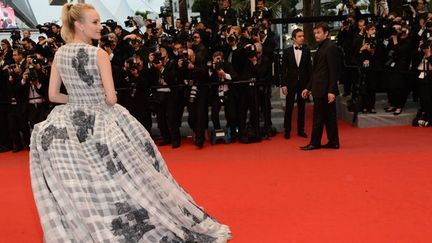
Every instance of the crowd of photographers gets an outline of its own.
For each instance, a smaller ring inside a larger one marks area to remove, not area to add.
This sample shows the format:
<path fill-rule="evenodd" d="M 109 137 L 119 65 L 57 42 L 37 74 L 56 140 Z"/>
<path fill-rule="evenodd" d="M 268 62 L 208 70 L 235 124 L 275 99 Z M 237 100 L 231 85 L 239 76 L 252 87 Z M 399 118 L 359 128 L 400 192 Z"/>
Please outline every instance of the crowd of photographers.
<path fill-rule="evenodd" d="M 207 25 L 192 18 L 192 22 L 184 22 L 180 19 L 171 22 L 169 14 L 162 16 L 164 20 L 161 24 L 148 20 L 144 21 L 146 31 L 141 33 L 139 20 L 130 16 L 124 24 L 135 29 L 130 33 L 112 20 L 104 22 L 103 38 L 94 44 L 109 52 L 119 103 L 124 106 L 150 131 L 152 127 L 152 115 L 156 115 L 157 125 L 161 135 L 157 145 L 170 145 L 175 149 L 181 145 L 180 129 L 185 108 L 188 112 L 188 123 L 194 134 L 194 143 L 201 148 L 205 142 L 209 121 L 208 111 L 210 107 L 210 118 L 216 134 L 220 131 L 231 142 L 251 143 L 276 135 L 276 130 L 272 125 L 270 113 L 271 86 L 277 83 L 272 64 L 276 62 L 274 52 L 276 45 L 274 34 L 270 28 L 271 12 L 265 5 L 264 0 L 258 0 L 257 10 L 240 25 L 237 11 L 231 8 L 230 0 L 224 0 L 221 9 L 215 0 L 212 19 Z M 390 11 L 385 0 L 376 1 L 375 17 L 364 19 L 353 0 L 341 5 L 340 12 L 347 11 L 349 17 L 342 22 L 337 41 L 345 53 L 344 59 L 347 67 L 341 80 L 344 85 L 345 96 L 351 95 L 355 109 L 365 113 L 375 113 L 375 94 L 377 90 L 384 90 L 388 92 L 389 105 L 385 110 L 397 116 L 402 112 L 409 93 L 413 91 L 413 97 L 418 99 L 421 107 L 413 125 L 428 126 L 432 121 L 432 59 L 431 55 L 432 19 L 423 0 L 406 4 L 403 16 L 398 16 Z M 57 49 L 64 43 L 60 35 L 60 26 L 50 23 L 38 27 L 47 37 L 40 36 L 37 43 L 31 39 L 29 31 L 12 31 L 11 40 L 1 39 L 0 73 L 0 151 L 18 151 L 28 148 L 30 132 L 33 125 L 45 119 L 54 104 L 49 103 L 47 95 L 50 65 Z M 222 106 L 227 123 L 224 130 L 220 122 L 219 116 Z"/>
<path fill-rule="evenodd" d="M 402 14 L 398 15 L 392 12 L 386 0 L 375 1 L 373 18 L 365 18 L 360 13 L 359 7 L 351 0 L 339 8 L 341 13 L 345 8 L 349 14 L 347 19 L 343 21 L 337 38 L 339 45 L 343 48 L 345 55 L 344 59 L 347 67 L 341 80 L 344 84 L 345 96 L 352 95 L 352 109 L 365 113 L 376 113 L 375 106 L 376 91 L 386 92 L 388 96 L 388 105 L 385 109 L 386 112 L 392 113 L 396 116 L 402 113 L 408 97 L 412 92 L 414 100 L 419 100 L 420 108 L 413 125 L 418 126 L 430 126 L 432 119 L 432 59 L 431 55 L 432 33 L 432 13 L 428 12 L 427 2 L 423 0 L 410 1 L 402 5 Z"/>
<path fill-rule="evenodd" d="M 160 137 L 158 145 L 170 145 L 177 149 L 181 144 L 180 128 L 185 107 L 188 112 L 188 123 L 194 134 L 194 142 L 200 148 L 205 143 L 209 120 L 208 110 L 211 106 L 211 121 L 215 131 L 222 131 L 231 142 L 236 141 L 247 143 L 257 141 L 264 137 L 276 135 L 270 119 L 270 87 L 273 83 L 272 68 L 273 53 L 276 45 L 274 34 L 270 28 L 271 11 L 266 8 L 264 1 L 258 1 L 258 7 L 247 23 L 239 27 L 236 10 L 231 9 L 229 0 L 224 0 L 221 10 L 214 5 L 213 17 L 217 24 L 206 25 L 193 19 L 190 23 L 177 19 L 172 25 L 167 21 L 170 16 L 163 16 L 165 20 L 161 24 L 148 20 L 144 20 L 145 32 L 140 32 L 140 20 L 134 17 L 128 17 L 125 26 L 135 28 L 130 33 L 112 20 L 104 22 L 103 36 L 99 42 L 93 43 L 109 53 L 119 102 L 124 106 L 150 131 L 152 127 L 152 114 L 156 116 Z M 55 52 L 64 43 L 59 33 L 60 26 L 48 23 L 38 27 L 41 33 L 45 33 L 47 37 L 39 37 L 37 44 L 30 37 L 30 32 L 24 30 L 22 38 L 20 31 L 13 31 L 11 37 L 12 43 L 5 39 L 1 41 L 2 49 L 0 71 L 1 79 L 0 86 L 0 143 L 2 151 L 18 151 L 28 148 L 30 131 L 33 125 L 45 119 L 54 104 L 49 103 L 47 95 L 50 67 Z M 225 130 L 221 124 L 219 116 L 222 106 L 227 122 Z M 263 114 L 265 123 L 260 132 L 258 119 L 259 113 Z"/>

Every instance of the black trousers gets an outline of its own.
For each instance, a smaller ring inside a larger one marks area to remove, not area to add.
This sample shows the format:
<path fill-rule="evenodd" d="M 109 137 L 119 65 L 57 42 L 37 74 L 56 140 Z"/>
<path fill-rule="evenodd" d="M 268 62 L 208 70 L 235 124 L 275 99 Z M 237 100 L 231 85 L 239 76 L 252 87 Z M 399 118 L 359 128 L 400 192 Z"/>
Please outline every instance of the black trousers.
<path fill-rule="evenodd" d="M 336 102 L 328 103 L 328 98 L 318 98 L 314 97 L 313 118 L 313 122 L 311 139 L 310 144 L 317 146 L 320 146 L 324 126 L 325 126 L 328 139 L 328 142 L 332 144 L 339 144 L 339 140 L 337 122 L 336 106 Z"/>
<path fill-rule="evenodd" d="M 11 148 L 12 146 L 12 141 L 10 137 L 10 131 L 8 121 L 8 111 L 6 105 L 0 105 L 3 107 L 0 107 L 0 146 L 3 146 L 7 148 Z"/>
<path fill-rule="evenodd" d="M 249 122 L 251 126 L 253 131 L 259 132 L 258 108 L 258 103 L 257 90 L 256 86 L 251 86 L 243 84 L 239 86 L 240 90 L 239 91 L 240 102 L 239 125 L 239 133 L 241 137 L 247 137 L 247 132 L 248 110 L 249 112 Z"/>
<path fill-rule="evenodd" d="M 33 128 L 35 124 L 45 120 L 47 116 L 48 112 L 48 105 L 45 103 L 35 104 L 31 104 L 29 103 L 27 108 L 28 112 L 28 119 L 30 127 Z"/>
<path fill-rule="evenodd" d="M 418 84 L 418 91 L 420 103 L 420 106 L 423 112 L 425 112 L 426 116 L 428 119 L 432 119 L 432 77 L 430 77 L 426 79 L 418 79 L 417 86 Z"/>
<path fill-rule="evenodd" d="M 196 142 L 200 143 L 205 141 L 205 131 L 208 127 L 208 88 L 200 88 L 196 97 L 193 102 L 188 102 L 187 107 L 189 115 L 188 120 L 189 125 L 194 132 L 196 137 Z"/>
<path fill-rule="evenodd" d="M 286 133 L 290 133 L 291 129 L 292 113 L 293 113 L 294 104 L 296 101 L 298 110 L 297 123 L 297 131 L 300 132 L 304 132 L 305 122 L 305 99 L 302 98 L 301 95 L 302 90 L 299 88 L 295 90 L 288 90 L 288 93 L 286 97 L 286 107 L 284 119 L 284 125 L 285 131 Z"/>
<path fill-rule="evenodd" d="M 258 87 L 258 98 L 260 115 L 262 112 L 264 121 L 264 127 L 269 129 L 272 125 L 271 118 L 271 91 L 270 84 L 262 86 Z"/>
<path fill-rule="evenodd" d="M 177 119 L 178 118 L 177 107 L 179 99 L 177 93 L 171 92 L 156 92 L 159 97 L 159 102 L 156 114 L 158 127 L 160 131 L 163 140 L 169 142 L 169 141 L 174 142 L 180 142 L 181 138 L 180 136 L 180 132 Z"/>
<path fill-rule="evenodd" d="M 368 110 L 375 109 L 376 95 L 376 86 L 377 88 L 376 80 L 376 76 L 374 72 L 367 70 L 366 70 L 363 79 L 364 77 L 364 86 L 362 90 L 362 99 L 363 105 L 362 103 L 362 108 Z"/>
<path fill-rule="evenodd" d="M 143 93 L 138 93 L 138 91 L 134 98 L 130 97 L 129 96 L 127 103 L 127 107 L 132 116 L 134 116 L 145 128 L 150 134 L 152 126 L 151 110 L 147 99 L 148 95 L 149 94 Z"/>
<path fill-rule="evenodd" d="M 8 123 L 13 144 L 17 148 L 28 147 L 30 143 L 30 130 L 28 124 L 27 115 L 23 104 L 16 105 L 11 105 L 8 114 Z M 22 133 L 22 141 L 21 139 L 21 135 Z"/>

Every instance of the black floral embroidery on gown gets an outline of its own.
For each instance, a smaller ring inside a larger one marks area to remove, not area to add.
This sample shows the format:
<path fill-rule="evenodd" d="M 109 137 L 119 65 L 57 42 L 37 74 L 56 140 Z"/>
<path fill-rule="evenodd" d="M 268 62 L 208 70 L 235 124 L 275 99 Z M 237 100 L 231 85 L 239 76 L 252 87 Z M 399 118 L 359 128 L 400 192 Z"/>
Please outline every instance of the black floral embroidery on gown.
<path fill-rule="evenodd" d="M 80 110 L 76 110 L 73 114 L 72 119 L 72 123 L 76 129 L 77 131 L 77 136 L 80 143 L 85 142 L 88 136 L 89 130 L 90 130 L 92 135 L 94 130 L 95 116 L 93 115 L 88 115 L 84 112 Z"/>
<path fill-rule="evenodd" d="M 199 233 L 193 232 L 184 227 L 182 227 L 182 230 L 185 232 L 186 236 L 186 242 L 201 243 L 211 243 L 216 241 L 216 238 L 211 236 Z"/>
<path fill-rule="evenodd" d="M 80 48 L 76 56 L 72 61 L 72 65 L 74 69 L 78 72 L 79 77 L 89 86 L 90 86 L 94 83 L 94 79 L 92 75 L 87 74 L 87 71 L 85 70 L 85 66 L 87 66 L 89 61 L 89 56 L 87 52 L 86 52 L 84 48 Z"/>
<path fill-rule="evenodd" d="M 127 171 L 120 159 L 119 160 L 117 152 L 113 151 L 113 158 L 116 160 L 119 171 L 120 169 L 123 173 L 127 173 Z"/>
<path fill-rule="evenodd" d="M 187 209 L 183 207 L 182 210 L 185 215 L 191 218 L 192 218 L 192 220 L 196 223 L 193 225 L 201 223 L 203 221 L 201 220 L 197 217 L 196 216 L 191 214 Z"/>
<path fill-rule="evenodd" d="M 67 139 L 69 139 L 69 137 L 67 133 L 67 129 L 65 128 L 58 128 L 53 125 L 49 125 L 43 132 L 42 137 L 42 142 L 41 140 L 42 147 L 46 152 L 54 139 L 62 139 L 63 141 Z"/>
<path fill-rule="evenodd" d="M 123 164 L 118 158 L 118 154 L 114 151 L 113 152 L 113 158 L 115 161 L 115 162 L 110 158 L 109 157 L 107 158 L 106 167 L 107 169 L 110 173 L 112 175 L 116 174 L 119 171 L 123 171 L 121 172 L 126 173 L 127 171 Z M 106 144 L 96 143 L 96 148 L 101 158 L 103 159 L 108 156 L 109 156 L 109 150 L 107 145 Z M 117 167 L 116 165 L 117 162 Z"/>
<path fill-rule="evenodd" d="M 119 236 L 121 235 L 125 237 L 126 242 L 138 242 L 142 238 L 144 234 L 156 228 L 149 223 L 149 217 L 148 212 L 144 208 L 138 209 L 132 207 L 126 202 L 119 202 L 115 204 L 117 212 L 120 216 L 114 219 L 111 224 L 114 235 Z"/>
<path fill-rule="evenodd" d="M 141 143 L 140 142 L 140 146 L 144 147 L 146 152 L 150 155 L 150 158 L 154 159 L 153 167 L 154 167 L 156 171 L 160 172 L 160 163 L 156 157 L 156 155 L 153 147 L 150 142 L 146 142 L 144 145 Z"/>

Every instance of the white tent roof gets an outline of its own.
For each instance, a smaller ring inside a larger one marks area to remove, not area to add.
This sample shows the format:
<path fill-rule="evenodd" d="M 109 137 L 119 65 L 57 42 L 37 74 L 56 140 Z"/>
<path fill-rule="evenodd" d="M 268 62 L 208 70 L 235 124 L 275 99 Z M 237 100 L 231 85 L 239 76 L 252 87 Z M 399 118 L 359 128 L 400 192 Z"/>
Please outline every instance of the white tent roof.
<path fill-rule="evenodd" d="M 119 5 L 114 15 L 117 17 L 117 20 L 119 24 L 123 25 L 124 19 L 125 21 L 128 16 L 132 16 L 134 15 L 134 11 L 132 10 L 127 2 L 128 1 L 120 1 Z"/>

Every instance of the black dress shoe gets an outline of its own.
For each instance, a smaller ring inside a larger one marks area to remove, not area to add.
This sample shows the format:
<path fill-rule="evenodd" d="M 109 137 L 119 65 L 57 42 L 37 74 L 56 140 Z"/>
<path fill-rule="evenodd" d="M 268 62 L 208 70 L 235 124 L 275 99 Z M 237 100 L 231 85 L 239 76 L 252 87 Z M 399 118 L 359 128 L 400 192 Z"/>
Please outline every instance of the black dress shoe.
<path fill-rule="evenodd" d="M 338 149 L 341 147 L 339 146 L 341 145 L 332 143 L 328 143 L 324 145 L 323 144 L 322 148 L 333 149 Z"/>
<path fill-rule="evenodd" d="M 10 151 L 11 149 L 7 147 L 3 146 L 0 145 L 0 153 L 2 153 Z"/>
<path fill-rule="evenodd" d="M 22 147 L 19 147 L 15 148 L 11 151 L 14 153 L 16 153 L 21 151 L 24 149 Z"/>
<path fill-rule="evenodd" d="M 319 149 L 322 147 L 320 146 L 310 144 L 305 146 L 300 147 L 301 150 L 306 150 L 304 151 Z"/>
<path fill-rule="evenodd" d="M 163 141 L 158 142 L 158 146 L 164 146 L 170 144 L 170 141 L 165 140 L 161 140 Z"/>
<path fill-rule="evenodd" d="M 286 132 L 284 134 L 284 138 L 286 139 L 290 139 L 290 133 Z"/>
<path fill-rule="evenodd" d="M 198 148 L 203 148 L 204 144 L 204 140 L 197 140 L 195 143 L 197 147 L 198 145 Z"/>
<path fill-rule="evenodd" d="M 308 137 L 306 133 L 303 131 L 299 132 L 298 131 L 298 136 L 305 138 L 307 138 Z"/>
<path fill-rule="evenodd" d="M 179 148 L 181 144 L 180 141 L 173 141 L 172 144 L 172 148 L 174 149 Z"/>

